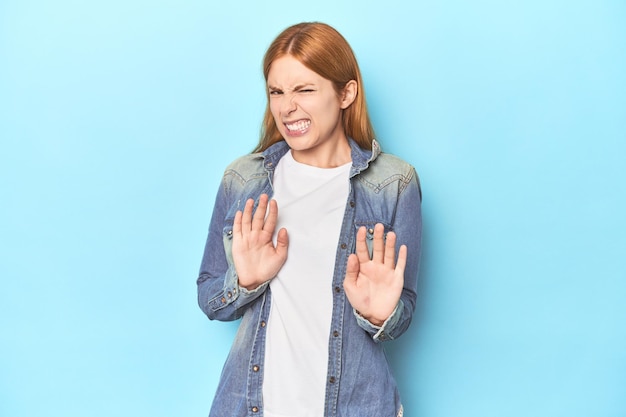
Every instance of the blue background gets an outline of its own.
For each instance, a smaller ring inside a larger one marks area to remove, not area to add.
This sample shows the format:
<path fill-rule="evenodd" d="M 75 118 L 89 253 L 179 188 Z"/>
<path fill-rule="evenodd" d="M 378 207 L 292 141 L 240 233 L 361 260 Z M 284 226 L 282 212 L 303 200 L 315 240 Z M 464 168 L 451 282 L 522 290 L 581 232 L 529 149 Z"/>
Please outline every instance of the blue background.
<path fill-rule="evenodd" d="M 74 1 L 0 0 L 0 279 L 0 416 L 206 416 L 236 324 L 207 321 L 196 305 L 195 282 L 216 189 L 225 164 L 255 146 L 265 102 L 261 62 L 266 47 L 284 27 L 304 20 L 321 20 L 337 27 L 351 43 L 360 61 L 374 123 L 384 150 L 401 156 L 416 166 L 423 184 L 424 245 L 419 304 L 414 324 L 404 337 L 387 345 L 409 417 L 572 416 L 617 417 L 626 415 L 626 163 L 626 4 L 623 0 L 567 1 L 395 1 L 237 2 L 116 0 Z"/>

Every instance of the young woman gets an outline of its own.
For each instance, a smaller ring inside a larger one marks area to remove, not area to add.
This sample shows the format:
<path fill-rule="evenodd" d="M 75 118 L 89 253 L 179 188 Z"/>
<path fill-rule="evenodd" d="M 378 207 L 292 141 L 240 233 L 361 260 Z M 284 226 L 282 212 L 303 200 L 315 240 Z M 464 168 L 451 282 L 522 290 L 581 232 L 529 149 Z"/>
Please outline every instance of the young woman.
<path fill-rule="evenodd" d="M 226 170 L 217 195 L 198 281 L 198 303 L 209 318 L 227 321 L 243 318 L 226 362 L 212 407 L 210 417 L 396 417 L 403 413 L 398 391 L 384 354 L 382 342 L 399 337 L 409 326 L 415 305 L 421 234 L 421 191 L 414 167 L 380 150 L 369 119 L 360 71 L 351 47 L 335 29 L 322 23 L 303 23 L 287 28 L 273 41 L 265 55 L 264 68 L 268 99 L 260 141 L 254 153 L 234 161 Z"/>

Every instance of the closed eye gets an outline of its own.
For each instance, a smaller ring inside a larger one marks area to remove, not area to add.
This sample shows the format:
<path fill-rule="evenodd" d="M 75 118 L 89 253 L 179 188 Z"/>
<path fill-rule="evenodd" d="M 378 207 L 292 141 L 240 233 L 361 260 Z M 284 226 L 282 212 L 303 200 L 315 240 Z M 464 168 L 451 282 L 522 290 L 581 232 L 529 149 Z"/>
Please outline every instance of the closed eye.
<path fill-rule="evenodd" d="M 271 89 L 269 92 L 270 95 L 280 95 L 284 93 L 280 90 L 276 89 Z"/>

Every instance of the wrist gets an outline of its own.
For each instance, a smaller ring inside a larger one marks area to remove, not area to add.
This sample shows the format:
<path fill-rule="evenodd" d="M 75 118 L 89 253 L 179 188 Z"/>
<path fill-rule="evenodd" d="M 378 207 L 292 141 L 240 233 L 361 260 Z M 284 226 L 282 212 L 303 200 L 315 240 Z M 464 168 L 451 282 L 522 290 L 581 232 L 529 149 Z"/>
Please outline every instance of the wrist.
<path fill-rule="evenodd" d="M 381 320 L 376 318 L 372 316 L 365 315 L 363 314 L 357 310 L 355 310 L 358 315 L 369 322 L 373 325 L 378 327 L 382 327 L 382 326 L 386 320 L 386 319 Z"/>

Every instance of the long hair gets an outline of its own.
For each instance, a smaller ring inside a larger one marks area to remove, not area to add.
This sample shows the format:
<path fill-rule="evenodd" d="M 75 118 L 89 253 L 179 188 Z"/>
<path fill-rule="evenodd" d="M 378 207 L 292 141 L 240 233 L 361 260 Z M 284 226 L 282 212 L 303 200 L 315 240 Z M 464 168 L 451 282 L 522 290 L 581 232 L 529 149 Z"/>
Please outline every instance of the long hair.
<path fill-rule="evenodd" d="M 374 136 L 374 131 L 368 114 L 362 78 L 356 58 L 349 44 L 341 34 L 329 25 L 317 22 L 305 22 L 288 27 L 272 42 L 265 54 L 263 64 L 264 77 L 266 82 L 272 63 L 277 59 L 289 54 L 308 68 L 325 78 L 331 81 L 337 94 L 341 93 L 349 81 L 355 80 L 357 84 L 357 95 L 353 103 L 347 108 L 343 110 L 342 119 L 343 128 L 347 136 L 355 140 L 362 149 L 371 149 Z M 263 151 L 273 144 L 283 139 L 276 125 L 269 106 L 269 92 L 268 100 L 261 129 L 261 138 L 254 152 Z"/>

